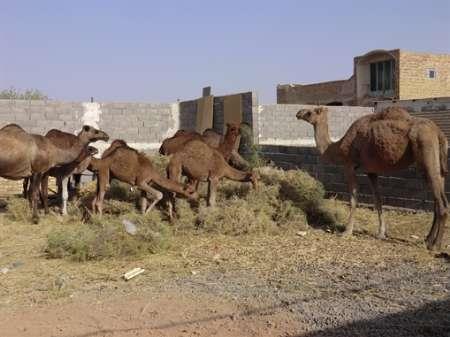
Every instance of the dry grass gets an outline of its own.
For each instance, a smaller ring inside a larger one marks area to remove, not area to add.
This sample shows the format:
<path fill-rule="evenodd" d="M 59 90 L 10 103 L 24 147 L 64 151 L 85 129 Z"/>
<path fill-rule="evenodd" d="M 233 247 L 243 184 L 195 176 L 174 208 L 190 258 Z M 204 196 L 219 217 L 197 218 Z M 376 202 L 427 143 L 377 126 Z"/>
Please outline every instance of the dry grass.
<path fill-rule="evenodd" d="M 270 168 L 260 168 L 262 184 L 257 192 L 246 185 L 223 181 L 218 194 L 218 207 L 213 210 L 206 209 L 203 200 L 197 209 L 193 208 L 184 200 L 177 200 L 178 220 L 173 224 L 168 223 L 164 205 L 144 217 L 139 214 L 135 206 L 136 192 L 130 192 L 128 185 L 116 184 L 109 192 L 110 199 L 105 202 L 105 215 L 101 218 L 89 215 L 84 208 L 94 193 L 94 184 L 85 185 L 78 202 L 71 202 L 68 216 L 64 218 L 54 212 L 47 216 L 43 216 L 39 225 L 30 225 L 30 214 L 26 201 L 19 198 L 8 199 L 8 210 L 0 216 L 0 267 L 9 266 L 19 261 L 21 266 L 13 269 L 5 276 L 1 275 L 0 306 L 12 303 L 42 303 L 103 287 L 116 291 L 131 291 L 120 280 L 120 274 L 138 265 L 149 271 L 134 281 L 136 286 L 142 288 L 176 275 L 189 275 L 194 271 L 218 270 L 222 273 L 245 270 L 267 279 L 276 276 L 278 280 L 288 279 L 299 266 L 315 268 L 328 268 L 326 264 L 374 267 L 381 264 L 400 263 L 406 259 L 416 262 L 418 266 L 430 266 L 438 263 L 424 248 L 422 241 L 431 223 L 432 215 L 425 212 L 409 213 L 387 210 L 386 217 L 392 239 L 381 241 L 374 238 L 377 227 L 376 213 L 366 208 L 359 208 L 356 213 L 356 235 L 348 240 L 341 239 L 333 232 L 344 223 L 348 214 L 348 206 L 340 201 L 323 199 L 323 186 L 308 175 L 300 171 L 285 172 Z M 122 223 L 123 218 L 135 223 L 139 229 L 135 237 L 125 233 Z M 295 235 L 300 229 L 307 232 L 305 237 Z M 302 286 L 307 286 L 309 280 L 302 280 Z M 412 238 L 411 234 L 417 235 L 419 239 Z"/>

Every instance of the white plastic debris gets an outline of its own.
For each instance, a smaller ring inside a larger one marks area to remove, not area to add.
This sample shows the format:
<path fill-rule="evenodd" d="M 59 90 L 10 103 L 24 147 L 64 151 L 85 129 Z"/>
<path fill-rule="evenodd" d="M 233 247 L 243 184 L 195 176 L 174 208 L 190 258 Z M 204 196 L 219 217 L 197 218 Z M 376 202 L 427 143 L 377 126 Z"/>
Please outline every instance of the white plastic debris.
<path fill-rule="evenodd" d="M 305 237 L 307 235 L 307 231 L 299 231 L 295 234 L 298 236 Z"/>
<path fill-rule="evenodd" d="M 123 278 L 128 281 L 129 280 L 141 274 L 145 271 L 145 269 L 139 268 L 134 268 L 123 275 Z"/>
<path fill-rule="evenodd" d="M 136 225 L 132 222 L 126 219 L 125 218 L 122 222 L 124 226 L 126 232 L 131 235 L 135 235 L 137 233 L 137 229 Z"/>
<path fill-rule="evenodd" d="M 411 238 L 417 240 L 420 238 L 416 235 L 411 235 Z"/>
<path fill-rule="evenodd" d="M 0 271 L 1 274 L 7 274 L 9 272 L 9 268 L 5 267 L 3 268 L 1 268 Z"/>

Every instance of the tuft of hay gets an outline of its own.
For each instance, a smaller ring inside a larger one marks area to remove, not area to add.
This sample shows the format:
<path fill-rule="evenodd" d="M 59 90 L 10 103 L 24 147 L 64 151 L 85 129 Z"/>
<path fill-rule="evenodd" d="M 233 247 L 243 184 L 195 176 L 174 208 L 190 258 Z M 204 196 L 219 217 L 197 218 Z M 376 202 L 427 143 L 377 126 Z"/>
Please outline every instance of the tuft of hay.
<path fill-rule="evenodd" d="M 18 222 L 29 222 L 32 216 L 32 213 L 27 199 L 20 197 L 12 197 L 8 199 L 7 208 L 8 212 L 7 213 L 7 219 L 11 221 Z"/>
<path fill-rule="evenodd" d="M 49 258 L 68 258 L 75 261 L 97 260 L 105 258 L 127 256 L 137 256 L 146 253 L 156 253 L 165 250 L 168 246 L 169 238 L 171 234 L 170 228 L 163 222 L 158 212 L 154 212 L 144 217 L 137 214 L 127 214 L 121 217 L 113 216 L 101 216 L 93 215 L 88 223 L 83 223 L 71 228 L 67 227 L 54 229 L 48 234 L 45 252 Z M 124 231 L 122 221 L 124 218 L 136 224 L 138 231 L 136 235 L 131 235 Z"/>

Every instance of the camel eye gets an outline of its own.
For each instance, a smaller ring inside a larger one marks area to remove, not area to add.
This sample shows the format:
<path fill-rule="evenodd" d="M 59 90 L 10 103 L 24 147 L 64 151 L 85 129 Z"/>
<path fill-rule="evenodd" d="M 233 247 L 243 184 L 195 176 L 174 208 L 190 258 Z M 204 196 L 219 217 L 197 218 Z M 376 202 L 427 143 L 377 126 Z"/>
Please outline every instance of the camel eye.
<path fill-rule="evenodd" d="M 309 110 L 305 115 L 306 117 L 310 117 L 311 116 L 311 112 Z"/>

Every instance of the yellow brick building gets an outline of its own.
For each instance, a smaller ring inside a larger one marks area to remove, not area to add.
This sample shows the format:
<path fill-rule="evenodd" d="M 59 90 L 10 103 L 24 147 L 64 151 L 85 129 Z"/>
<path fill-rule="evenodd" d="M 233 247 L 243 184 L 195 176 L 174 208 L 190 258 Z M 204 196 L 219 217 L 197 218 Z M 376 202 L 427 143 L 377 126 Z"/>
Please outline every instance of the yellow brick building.
<path fill-rule="evenodd" d="M 436 54 L 412 52 L 397 49 L 393 50 L 375 50 L 354 58 L 354 68 L 353 75 L 346 80 L 301 85 L 301 84 L 277 85 L 277 103 L 282 104 L 308 104 L 343 105 L 355 105 L 372 106 L 376 101 L 389 100 L 400 100 L 441 97 L 450 96 L 450 54 L 444 54 L 440 55 Z"/>

